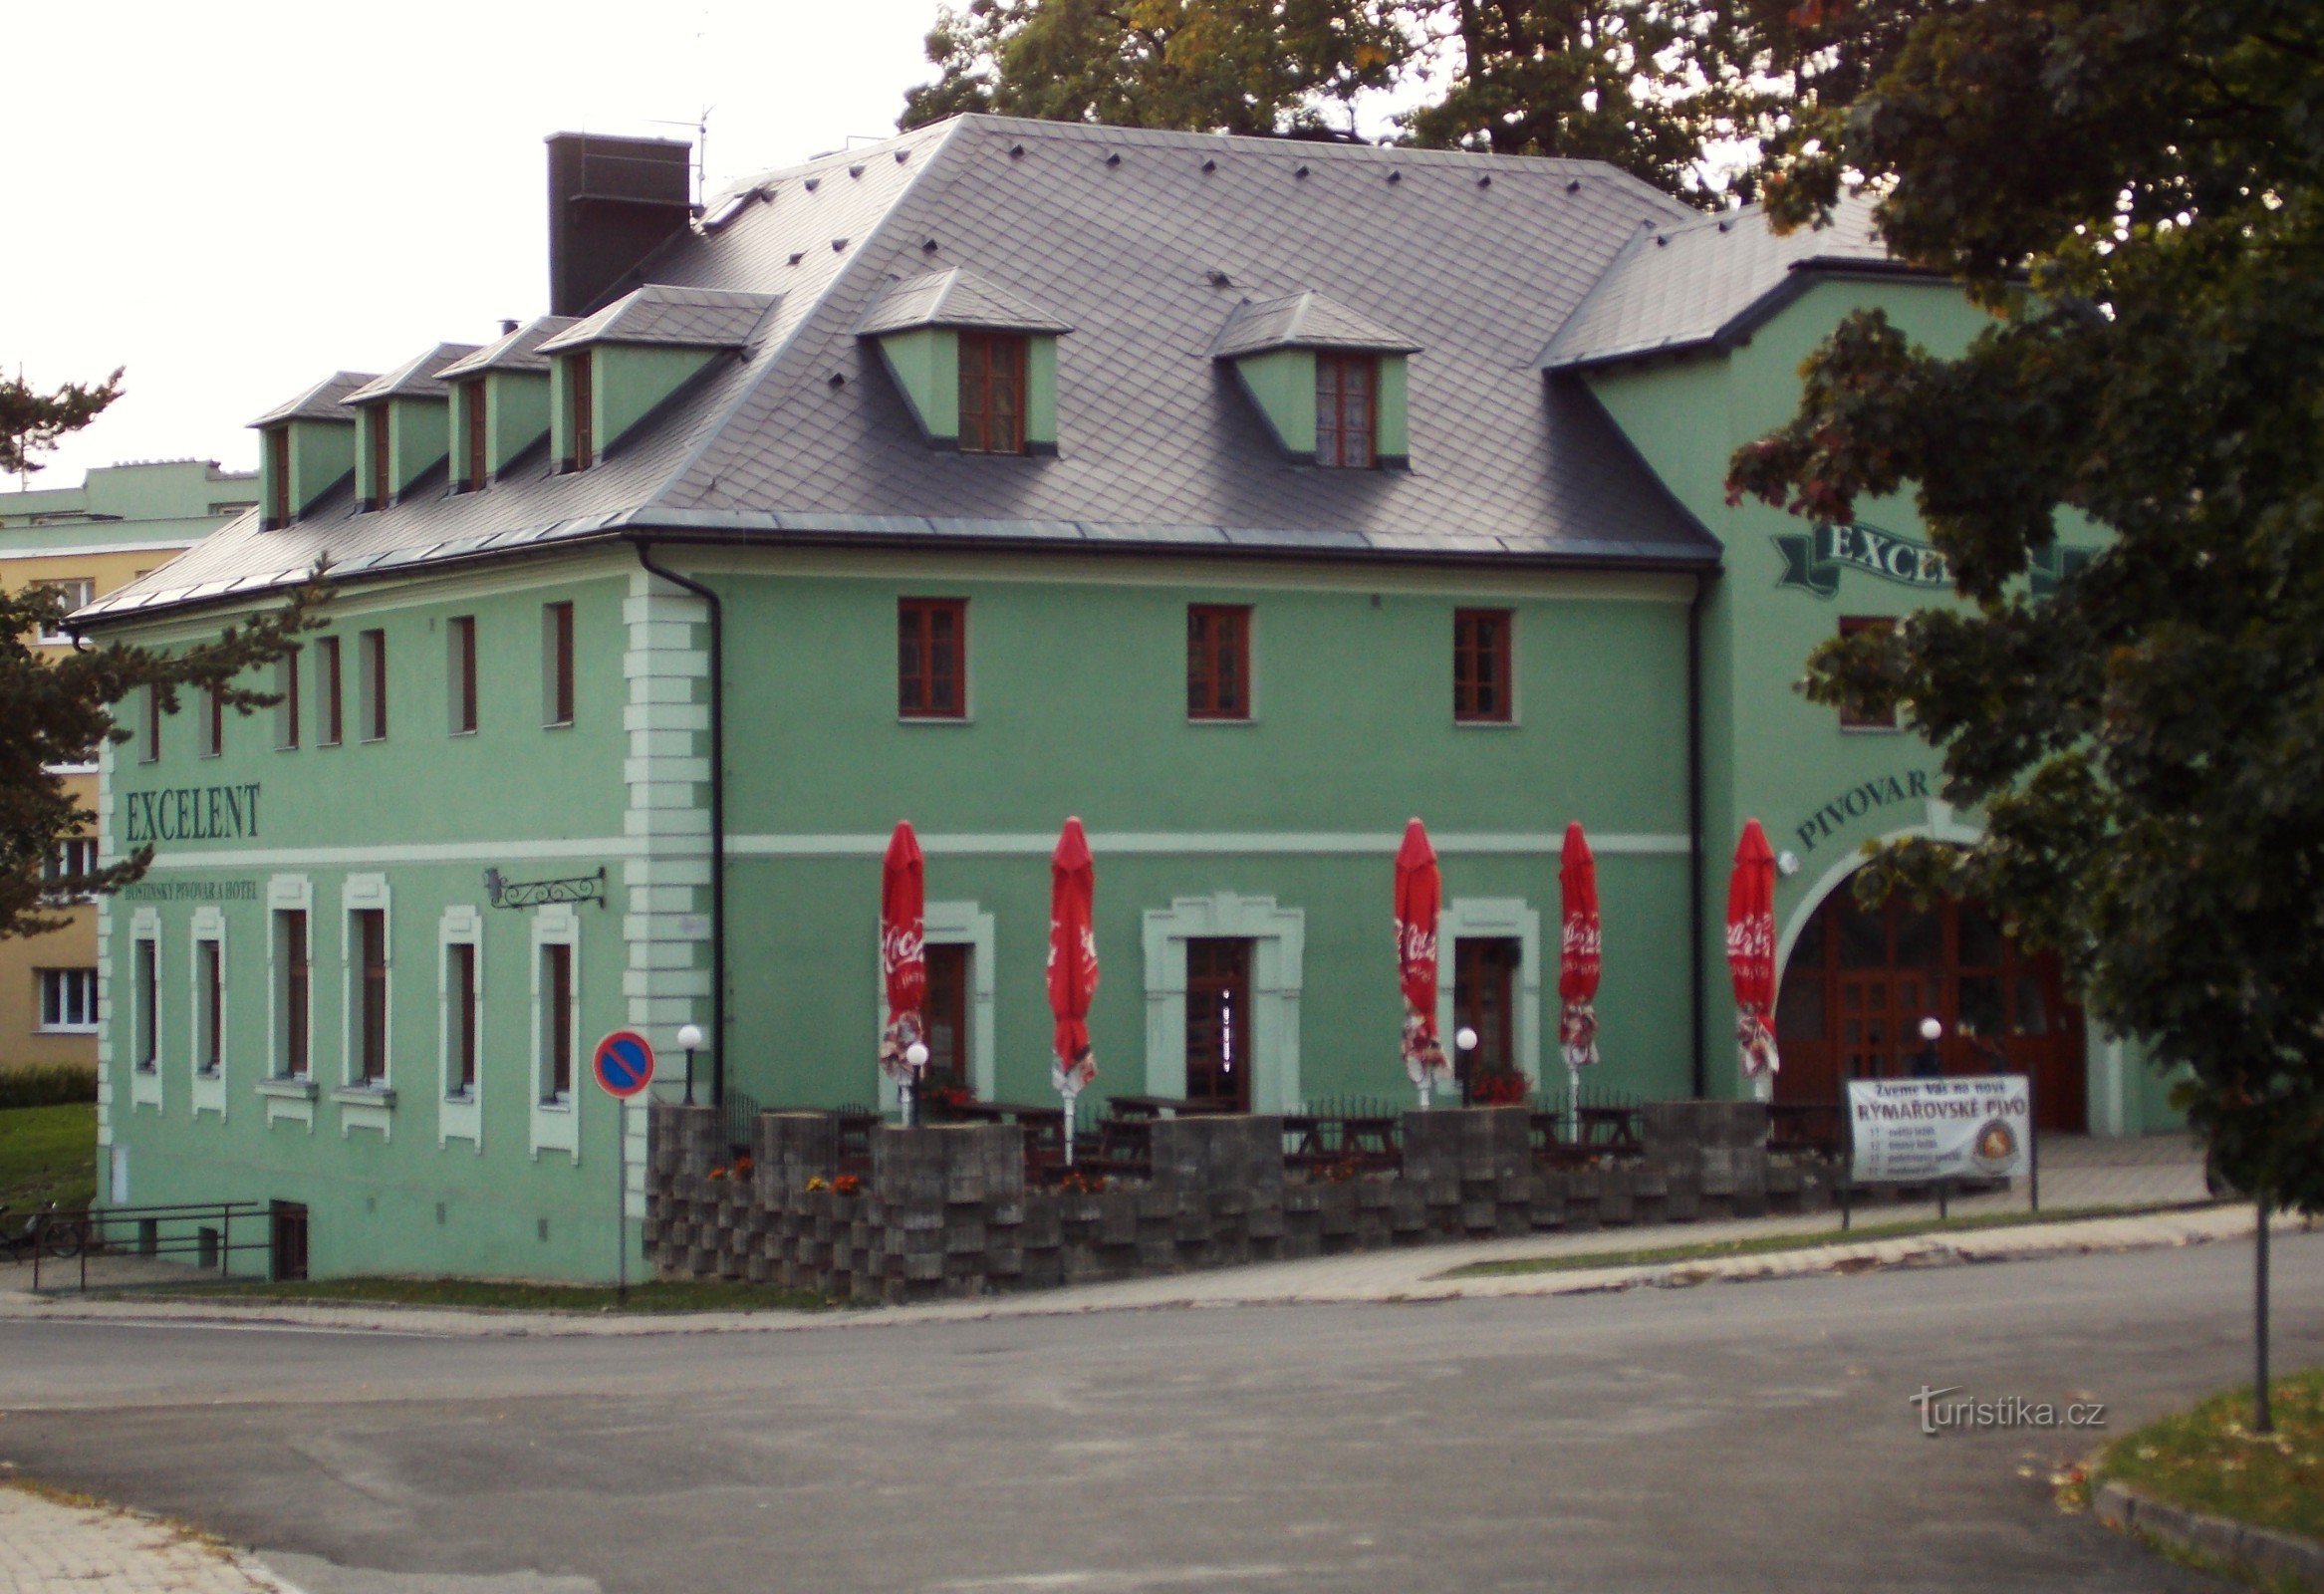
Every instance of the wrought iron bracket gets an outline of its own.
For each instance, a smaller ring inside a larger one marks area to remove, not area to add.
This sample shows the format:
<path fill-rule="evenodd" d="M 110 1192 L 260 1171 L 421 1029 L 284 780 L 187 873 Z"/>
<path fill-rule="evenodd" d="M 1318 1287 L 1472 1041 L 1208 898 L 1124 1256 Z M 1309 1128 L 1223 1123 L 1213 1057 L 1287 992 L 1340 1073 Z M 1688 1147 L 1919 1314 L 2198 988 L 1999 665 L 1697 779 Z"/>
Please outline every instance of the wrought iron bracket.
<path fill-rule="evenodd" d="M 593 875 L 531 882 L 507 881 L 496 868 L 484 871 L 484 884 L 488 902 L 492 908 L 519 910 L 553 904 L 596 903 L 602 910 L 607 904 L 607 869 L 602 865 Z"/>

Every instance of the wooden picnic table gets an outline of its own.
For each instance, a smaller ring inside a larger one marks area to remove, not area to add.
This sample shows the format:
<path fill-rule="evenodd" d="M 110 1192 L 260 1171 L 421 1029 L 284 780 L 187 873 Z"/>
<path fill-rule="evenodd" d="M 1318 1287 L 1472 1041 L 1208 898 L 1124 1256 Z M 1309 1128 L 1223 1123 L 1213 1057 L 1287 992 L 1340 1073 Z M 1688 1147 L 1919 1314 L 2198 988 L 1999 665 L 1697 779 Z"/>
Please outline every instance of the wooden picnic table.
<path fill-rule="evenodd" d="M 1108 1098 L 1108 1110 L 1115 1117 L 1153 1119 L 1166 1115 L 1180 1117 L 1225 1115 L 1236 1111 L 1232 1106 L 1217 1102 L 1153 1095 L 1128 1095 L 1118 1094 Z"/>
<path fill-rule="evenodd" d="M 1339 1115 L 1293 1114 L 1283 1118 L 1285 1135 L 1294 1142 L 1286 1160 L 1296 1166 L 1317 1166 L 1339 1161 L 1350 1161 L 1362 1167 L 1395 1167 L 1401 1160 L 1395 1143 L 1401 1115 Z M 1326 1145 L 1325 1125 L 1339 1126 L 1338 1146 Z"/>

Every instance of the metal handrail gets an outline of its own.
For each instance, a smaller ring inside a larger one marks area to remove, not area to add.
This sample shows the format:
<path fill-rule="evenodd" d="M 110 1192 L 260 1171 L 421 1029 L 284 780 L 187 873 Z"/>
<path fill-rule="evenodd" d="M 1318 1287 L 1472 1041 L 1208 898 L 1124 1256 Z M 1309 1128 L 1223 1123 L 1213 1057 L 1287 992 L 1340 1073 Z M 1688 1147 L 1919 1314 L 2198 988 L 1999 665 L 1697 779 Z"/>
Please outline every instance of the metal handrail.
<path fill-rule="evenodd" d="M 114 1243 L 108 1229 L 122 1222 L 181 1223 L 189 1226 L 181 1238 L 162 1239 L 157 1232 L 152 1250 L 144 1249 L 140 1234 L 137 1253 L 156 1257 L 185 1253 L 201 1255 L 205 1247 L 198 1221 L 206 1217 L 217 1218 L 216 1260 L 220 1278 L 231 1277 L 231 1257 L 236 1250 L 272 1249 L 271 1229 L 255 1239 L 237 1243 L 232 1238 L 232 1219 L 269 1216 L 270 1208 L 267 1202 L 245 1200 L 44 1210 L 34 1215 L 32 1230 L 33 1291 L 41 1289 L 41 1261 L 48 1248 L 49 1236 L 60 1228 L 80 1232 L 78 1287 L 83 1294 L 88 1291 L 88 1261 L 91 1251 Z"/>

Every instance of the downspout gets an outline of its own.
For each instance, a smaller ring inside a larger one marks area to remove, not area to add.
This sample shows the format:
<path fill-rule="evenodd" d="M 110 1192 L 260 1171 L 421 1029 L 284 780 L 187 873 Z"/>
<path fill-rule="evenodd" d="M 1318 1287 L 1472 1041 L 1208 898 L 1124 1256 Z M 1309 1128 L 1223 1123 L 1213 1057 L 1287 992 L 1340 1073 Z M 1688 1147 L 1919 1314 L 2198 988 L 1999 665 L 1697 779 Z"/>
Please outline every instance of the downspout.
<path fill-rule="evenodd" d="M 708 669 L 712 974 L 712 1105 L 724 1106 L 727 970 L 726 948 L 723 694 L 722 646 L 722 605 L 712 589 L 653 562 L 650 540 L 643 537 L 631 539 L 643 569 L 706 602 L 709 630 Z"/>
<path fill-rule="evenodd" d="M 1703 807 L 1701 646 L 1701 617 L 1709 589 L 1709 578 L 1698 572 L 1687 616 L 1687 648 L 1686 758 L 1687 762 L 1689 932 L 1691 987 L 1691 1094 L 1697 1101 L 1707 1097 L 1707 1050 L 1705 988 L 1705 863 L 1703 845 Z"/>

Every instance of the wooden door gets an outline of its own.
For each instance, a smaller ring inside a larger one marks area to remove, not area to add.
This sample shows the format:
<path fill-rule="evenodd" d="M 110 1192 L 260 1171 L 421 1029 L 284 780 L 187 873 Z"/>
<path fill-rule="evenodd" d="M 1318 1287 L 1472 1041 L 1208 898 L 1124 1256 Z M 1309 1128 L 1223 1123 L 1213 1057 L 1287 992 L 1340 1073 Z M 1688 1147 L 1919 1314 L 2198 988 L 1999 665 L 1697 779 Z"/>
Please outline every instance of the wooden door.
<path fill-rule="evenodd" d="M 1241 938 L 1204 937 L 1187 940 L 1186 1019 L 1186 1098 L 1230 1111 L 1247 1112 L 1251 1106 L 1249 988 L 1250 940 Z"/>
<path fill-rule="evenodd" d="M 929 1059 L 922 1081 L 923 1089 L 949 1085 L 973 1091 L 968 1038 L 970 962 L 973 950 L 966 944 L 928 944 L 924 948 L 927 982 L 922 1008 Z"/>
<path fill-rule="evenodd" d="M 271 1203 L 271 1250 L 272 1282 L 304 1281 L 308 1275 L 308 1209 L 305 1204 L 277 1199 Z"/>
<path fill-rule="evenodd" d="M 1445 1037 L 1453 1054 L 1456 1073 L 1465 1094 L 1476 1074 L 1512 1073 L 1518 1070 L 1515 1019 L 1516 976 L 1521 958 L 1521 942 L 1513 937 L 1458 937 L 1454 945 L 1454 1032 L 1465 1026 L 1479 1037 L 1472 1053 L 1461 1053 L 1453 1037 Z"/>

